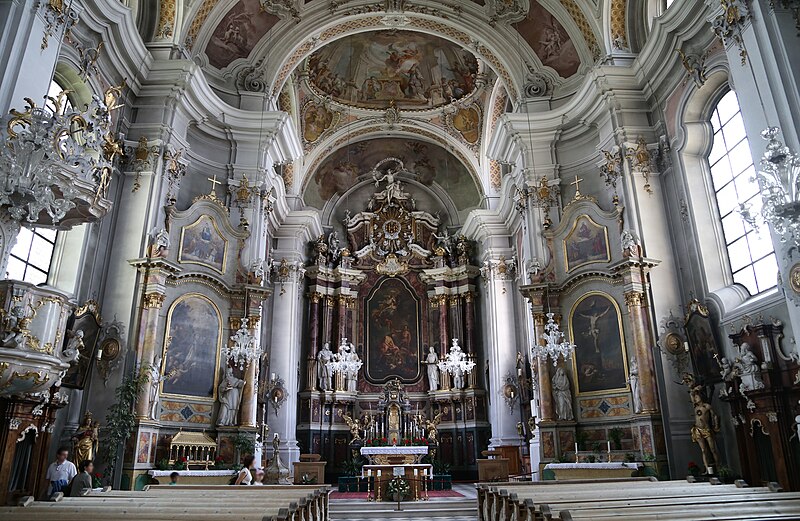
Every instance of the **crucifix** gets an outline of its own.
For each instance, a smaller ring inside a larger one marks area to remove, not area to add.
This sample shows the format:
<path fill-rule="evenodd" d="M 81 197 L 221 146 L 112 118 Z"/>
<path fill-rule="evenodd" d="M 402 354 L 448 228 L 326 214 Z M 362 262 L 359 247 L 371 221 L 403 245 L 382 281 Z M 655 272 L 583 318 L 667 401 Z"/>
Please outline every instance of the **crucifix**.
<path fill-rule="evenodd" d="M 210 190 L 210 195 L 212 195 L 216 198 L 216 185 L 220 185 L 224 184 L 220 181 L 217 181 L 216 177 L 216 173 L 212 178 L 207 178 L 207 179 L 212 185 L 211 192 Z"/>
<path fill-rule="evenodd" d="M 576 196 L 576 198 L 580 196 L 581 194 L 579 188 L 580 183 L 584 180 L 580 179 L 576 174 L 575 179 L 575 181 L 571 183 L 570 184 L 575 186 L 576 190 L 575 198 Z"/>

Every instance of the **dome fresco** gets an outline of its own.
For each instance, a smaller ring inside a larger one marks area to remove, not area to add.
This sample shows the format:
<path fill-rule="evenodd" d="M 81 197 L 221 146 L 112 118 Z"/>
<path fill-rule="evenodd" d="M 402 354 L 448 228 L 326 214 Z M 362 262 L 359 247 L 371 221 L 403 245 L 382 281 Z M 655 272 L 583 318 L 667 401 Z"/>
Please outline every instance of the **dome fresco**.
<path fill-rule="evenodd" d="M 476 87 L 475 78 L 478 71 L 478 61 L 472 53 L 445 39 L 418 32 L 393 31 L 372 31 L 348 36 L 323 47 L 308 58 L 307 67 L 312 88 L 340 103 L 362 108 L 383 110 L 393 105 L 403 110 L 422 110 L 435 108 L 472 94 Z"/>

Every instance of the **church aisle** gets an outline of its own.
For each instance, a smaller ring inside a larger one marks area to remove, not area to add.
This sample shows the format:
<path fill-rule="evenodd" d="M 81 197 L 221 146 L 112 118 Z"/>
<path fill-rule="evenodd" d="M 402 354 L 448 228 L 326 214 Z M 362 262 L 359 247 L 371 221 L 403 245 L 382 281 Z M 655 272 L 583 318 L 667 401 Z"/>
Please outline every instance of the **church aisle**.
<path fill-rule="evenodd" d="M 435 521 L 443 520 L 454 521 L 477 521 L 477 505 L 476 492 L 473 485 L 454 485 L 453 489 L 462 494 L 464 498 L 443 498 L 435 499 L 425 502 L 402 502 L 402 510 L 397 511 L 397 503 L 384 502 L 378 503 L 359 500 L 330 500 L 330 521 L 375 521 L 383 519 L 401 520 L 400 519 Z"/>

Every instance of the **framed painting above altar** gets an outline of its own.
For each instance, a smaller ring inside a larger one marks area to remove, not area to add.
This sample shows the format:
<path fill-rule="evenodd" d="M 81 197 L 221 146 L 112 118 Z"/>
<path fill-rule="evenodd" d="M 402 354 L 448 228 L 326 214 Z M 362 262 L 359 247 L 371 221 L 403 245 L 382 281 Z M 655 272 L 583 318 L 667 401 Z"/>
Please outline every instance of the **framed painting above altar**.
<path fill-rule="evenodd" d="M 579 394 L 627 389 L 627 360 L 625 352 L 624 337 L 620 312 L 616 302 L 609 296 L 600 292 L 593 292 L 585 295 L 575 303 L 570 314 L 569 327 L 572 342 L 576 345 L 573 361 L 576 386 Z"/>
<path fill-rule="evenodd" d="M 226 264 L 227 242 L 212 216 L 202 215 L 192 224 L 184 227 L 181 232 L 180 248 L 178 259 L 179 263 L 188 263 L 197 264 L 211 268 L 221 273 L 226 273 Z"/>
<path fill-rule="evenodd" d="M 568 272 L 585 265 L 597 262 L 608 262 L 610 258 L 607 229 L 595 222 L 587 215 L 581 215 L 576 220 L 572 229 L 563 242 L 566 270 Z"/>
<path fill-rule="evenodd" d="M 174 302 L 169 311 L 165 342 L 163 371 L 165 375 L 172 373 L 162 384 L 162 394 L 186 396 L 212 400 L 216 398 L 216 382 L 222 336 L 222 320 L 219 310 L 211 300 L 201 294 L 191 293 L 181 297 Z"/>
<path fill-rule="evenodd" d="M 418 380 L 421 374 L 420 357 L 420 304 L 413 291 L 401 278 L 386 278 L 380 280 L 366 300 L 366 378 L 373 383 L 382 383 L 397 378 L 406 383 Z"/>

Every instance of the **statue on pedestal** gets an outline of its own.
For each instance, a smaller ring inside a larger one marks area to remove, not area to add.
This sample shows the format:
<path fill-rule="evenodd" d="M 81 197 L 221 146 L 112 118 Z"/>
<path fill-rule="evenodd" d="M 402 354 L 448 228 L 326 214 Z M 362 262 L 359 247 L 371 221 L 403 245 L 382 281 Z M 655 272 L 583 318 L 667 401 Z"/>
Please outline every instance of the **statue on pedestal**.
<path fill-rule="evenodd" d="M 566 373 L 563 367 L 559 367 L 556 371 L 552 381 L 553 395 L 556 407 L 556 412 L 559 420 L 566 420 L 570 421 L 574 419 L 572 403 L 572 396 L 570 388 L 570 383 Z"/>
<path fill-rule="evenodd" d="M 328 364 L 333 359 L 333 353 L 330 349 L 330 344 L 326 341 L 317 355 L 317 383 L 320 390 L 325 391 L 330 391 L 332 388 L 332 377 L 331 370 Z"/>
<path fill-rule="evenodd" d="M 632 357 L 629 364 L 629 383 L 632 397 L 633 411 L 636 413 L 640 413 L 642 409 L 639 385 L 638 364 L 636 357 Z"/>
<path fill-rule="evenodd" d="M 760 368 L 757 357 L 752 351 L 748 343 L 744 342 L 740 345 L 739 357 L 736 361 L 735 367 L 741 380 L 740 390 L 743 392 L 756 390 L 765 388 L 760 372 Z"/>
<path fill-rule="evenodd" d="M 703 396 L 702 387 L 698 385 L 694 385 L 690 387 L 690 395 L 695 414 L 695 422 L 691 429 L 691 437 L 693 442 L 697 443 L 700 447 L 704 464 L 708 474 L 713 474 L 715 468 L 720 462 L 719 455 L 714 437 L 716 433 L 720 431 L 720 418 Z"/>
<path fill-rule="evenodd" d="M 232 367 L 227 367 L 225 377 L 219 385 L 219 397 L 220 405 L 217 423 L 218 426 L 234 426 L 236 423 L 244 381 L 234 376 Z"/>
<path fill-rule="evenodd" d="M 287 485 L 291 484 L 289 480 L 289 470 L 281 461 L 279 452 L 280 440 L 278 433 L 275 433 L 272 441 L 273 451 L 269 464 L 265 469 L 264 484 L 276 484 Z"/>
<path fill-rule="evenodd" d="M 440 385 L 439 378 L 439 369 L 438 367 L 439 359 L 434 346 L 430 346 L 426 361 L 424 362 L 427 366 L 427 374 L 430 391 L 437 391 Z"/>
<path fill-rule="evenodd" d="M 99 438 L 99 422 L 93 421 L 93 414 L 87 410 L 82 421 L 76 432 L 72 437 L 74 460 L 79 464 L 86 460 L 93 460 L 97 454 Z"/>
<path fill-rule="evenodd" d="M 346 390 L 350 392 L 356 392 L 357 388 L 356 389 L 358 371 L 347 370 L 346 375 Z M 356 351 L 355 347 L 351 342 L 348 349 L 345 353 L 346 358 L 356 364 L 361 361 Z"/>
<path fill-rule="evenodd" d="M 343 421 L 348 425 L 352 437 L 351 444 L 362 439 L 360 433 L 361 429 L 361 425 L 360 421 L 354 419 L 347 414 L 342 414 Z"/>

